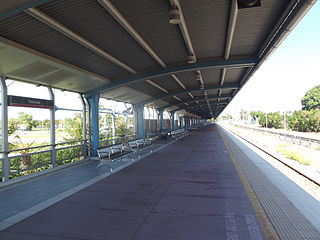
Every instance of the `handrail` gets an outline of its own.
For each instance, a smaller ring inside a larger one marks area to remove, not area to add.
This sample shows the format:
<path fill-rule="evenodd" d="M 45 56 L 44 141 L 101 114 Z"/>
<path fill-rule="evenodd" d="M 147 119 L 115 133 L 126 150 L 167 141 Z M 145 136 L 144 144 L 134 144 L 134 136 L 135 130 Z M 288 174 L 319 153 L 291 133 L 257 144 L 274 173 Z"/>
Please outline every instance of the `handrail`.
<path fill-rule="evenodd" d="M 17 158 L 22 157 L 30 156 L 39 154 L 53 151 L 50 149 L 47 150 L 41 151 L 29 153 L 16 155 L 12 156 L 8 156 L 9 159 Z M 65 149 L 78 147 L 83 146 L 83 144 L 79 144 L 77 145 L 68 146 L 64 147 L 56 148 L 57 151 Z M 1 161 L 4 158 L 0 158 Z"/>
<path fill-rule="evenodd" d="M 54 146 L 56 146 L 68 144 L 79 142 L 87 142 L 87 140 L 86 140 L 82 139 L 84 140 L 80 140 L 65 142 L 53 144 L 41 145 L 32 147 L 24 148 L 14 149 L 6 151 L 0 151 L 0 154 L 9 154 L 13 152 L 17 152 L 23 150 L 29 150 L 33 149 L 49 147 Z"/>

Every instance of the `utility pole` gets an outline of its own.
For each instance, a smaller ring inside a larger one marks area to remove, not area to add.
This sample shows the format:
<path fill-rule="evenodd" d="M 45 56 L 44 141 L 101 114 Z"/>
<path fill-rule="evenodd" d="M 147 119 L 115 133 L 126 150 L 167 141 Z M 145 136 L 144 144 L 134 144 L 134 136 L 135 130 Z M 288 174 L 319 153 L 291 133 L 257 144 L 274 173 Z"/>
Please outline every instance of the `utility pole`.
<path fill-rule="evenodd" d="M 266 112 L 266 129 L 268 126 L 268 114 Z"/>

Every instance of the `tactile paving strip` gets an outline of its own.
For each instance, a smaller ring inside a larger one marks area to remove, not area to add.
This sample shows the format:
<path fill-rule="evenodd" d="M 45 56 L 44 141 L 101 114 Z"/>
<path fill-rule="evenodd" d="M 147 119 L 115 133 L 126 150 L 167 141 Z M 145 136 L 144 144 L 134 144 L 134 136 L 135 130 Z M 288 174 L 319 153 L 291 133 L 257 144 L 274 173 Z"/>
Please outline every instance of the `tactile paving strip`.
<path fill-rule="evenodd" d="M 261 204 L 265 210 L 270 220 L 277 232 L 280 238 L 285 240 L 320 239 L 320 234 L 317 230 L 279 190 L 275 185 L 271 183 L 267 177 L 262 172 L 234 142 L 230 138 L 230 133 L 220 129 L 220 133 L 226 137 L 224 138 L 231 149 L 253 189 Z"/>

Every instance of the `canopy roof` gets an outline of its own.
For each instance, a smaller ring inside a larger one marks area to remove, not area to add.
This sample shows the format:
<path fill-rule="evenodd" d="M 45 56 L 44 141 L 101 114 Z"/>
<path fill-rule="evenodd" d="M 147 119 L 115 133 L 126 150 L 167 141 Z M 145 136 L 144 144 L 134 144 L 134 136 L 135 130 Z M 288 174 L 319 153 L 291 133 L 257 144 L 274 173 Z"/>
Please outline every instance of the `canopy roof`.
<path fill-rule="evenodd" d="M 168 110 L 183 109 L 204 118 L 217 117 L 221 112 L 263 62 L 281 42 L 316 1 L 288 0 L 232 0 L 228 1 L 222 0 L 112 0 L 40 0 L 36 1 L 24 0 L 8 1 L 0 1 L 0 74 L 12 79 L 58 88 L 90 95 L 98 94 L 102 97 L 135 104 L 142 104 Z M 169 24 L 169 12 L 171 21 L 179 24 Z"/>

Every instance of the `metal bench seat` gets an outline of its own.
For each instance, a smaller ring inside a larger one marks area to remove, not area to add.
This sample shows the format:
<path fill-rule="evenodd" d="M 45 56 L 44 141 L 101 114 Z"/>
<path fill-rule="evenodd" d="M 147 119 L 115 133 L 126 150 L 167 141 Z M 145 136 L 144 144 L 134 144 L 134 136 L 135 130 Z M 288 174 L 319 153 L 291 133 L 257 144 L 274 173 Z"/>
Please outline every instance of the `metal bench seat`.
<path fill-rule="evenodd" d="M 109 169 L 111 173 L 113 171 L 111 165 L 108 164 L 111 162 L 113 162 L 119 160 L 121 161 L 124 158 L 116 158 L 118 157 L 122 155 L 123 155 L 124 151 L 122 144 L 116 144 L 118 145 L 114 145 L 98 149 L 96 149 L 99 157 L 100 162 L 98 166 L 97 165 L 97 169 L 101 167 L 106 165 Z"/>

